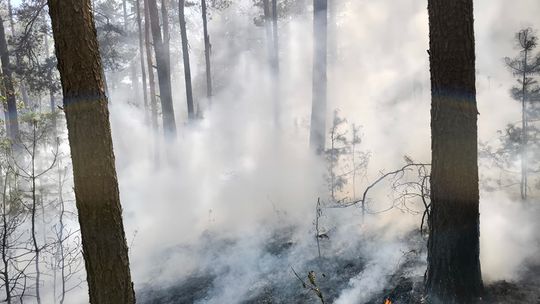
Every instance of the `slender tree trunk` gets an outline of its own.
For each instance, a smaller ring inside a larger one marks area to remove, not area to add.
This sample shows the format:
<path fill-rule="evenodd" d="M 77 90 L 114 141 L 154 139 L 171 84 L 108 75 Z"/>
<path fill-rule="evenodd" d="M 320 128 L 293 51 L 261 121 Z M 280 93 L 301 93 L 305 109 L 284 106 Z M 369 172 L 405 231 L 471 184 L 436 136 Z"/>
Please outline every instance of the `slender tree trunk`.
<path fill-rule="evenodd" d="M 479 196 L 477 150 L 477 113 L 475 78 L 475 48 L 473 24 L 473 0 L 454 1 L 440 0 L 428 0 L 430 36 L 430 60 L 432 100 L 431 111 L 432 155 L 431 190 L 431 212 L 429 217 L 428 264 L 425 281 L 427 293 L 431 303 L 474 303 L 483 291 L 479 253 Z"/>
<path fill-rule="evenodd" d="M 205 49 L 205 56 L 206 78 L 206 86 L 207 98 L 210 105 L 211 105 L 213 92 L 211 70 L 211 63 L 210 58 L 211 50 L 210 37 L 208 33 L 207 16 L 207 11 L 206 0 L 201 0 L 202 15 L 203 25 L 204 45 Z"/>
<path fill-rule="evenodd" d="M 8 9 L 8 13 L 10 25 L 11 33 L 14 38 L 15 35 L 15 25 L 13 16 L 13 12 L 11 0 L 8 0 L 7 3 Z"/>
<path fill-rule="evenodd" d="M 129 74 L 132 85 L 132 101 L 137 104 L 141 103 L 138 97 L 139 97 L 140 91 L 136 68 L 136 60 L 131 60 L 129 68 L 130 74 Z M 128 36 L 129 30 L 129 20 L 128 15 L 127 0 L 122 0 L 123 16 L 123 21 L 124 31 Z"/>
<path fill-rule="evenodd" d="M 141 15 L 140 0 L 136 0 L 135 4 L 136 6 L 137 25 L 139 42 L 140 64 L 141 74 L 142 78 L 143 94 L 143 101 L 145 117 L 145 121 L 148 125 L 149 120 L 148 97 L 147 79 L 146 72 L 144 54 L 145 56 L 144 39 L 144 33 L 142 27 L 142 20 Z"/>
<path fill-rule="evenodd" d="M 337 47 L 337 18 L 338 0 L 331 0 L 328 4 L 328 58 L 330 66 L 336 63 L 338 54 Z"/>
<path fill-rule="evenodd" d="M 148 0 L 148 7 L 151 29 L 153 38 L 157 69 L 158 78 L 160 90 L 160 97 L 162 108 L 164 134 L 166 139 L 174 139 L 176 136 L 176 125 L 172 98 L 171 77 L 167 56 L 167 51 L 163 42 L 159 22 L 158 10 L 156 0 Z"/>
<path fill-rule="evenodd" d="M 36 136 L 36 122 L 33 122 L 32 129 L 33 134 L 31 160 L 31 169 L 32 195 L 31 222 L 31 233 L 32 241 L 34 249 L 34 254 L 35 278 L 35 295 L 37 303 L 41 304 L 40 287 L 40 274 L 41 276 L 40 267 L 40 248 L 37 242 L 36 229 L 36 216 L 37 208 L 36 185 L 36 175 L 35 170 L 36 166 L 35 162 L 37 141 Z"/>
<path fill-rule="evenodd" d="M 52 121 L 54 133 L 56 134 L 57 130 L 57 126 L 56 111 L 57 113 L 56 103 L 53 90 L 50 86 L 48 90 L 49 92 L 49 97 L 50 109 L 52 116 Z M 50 55 L 49 50 L 49 45 L 48 36 L 44 34 L 45 50 L 46 58 L 49 58 Z"/>
<path fill-rule="evenodd" d="M 8 108 L 7 103 L 3 103 L 4 120 L 5 124 L 6 135 L 9 139 L 11 135 L 9 127 L 9 122 L 10 124 L 9 117 L 9 112 Z M 6 96 L 6 89 L 4 85 L 4 81 L 1 81 L 0 89 L 0 93 L 2 96 Z"/>
<path fill-rule="evenodd" d="M 58 236 L 60 264 L 61 278 L 61 291 L 59 304 L 63 304 L 65 300 L 66 290 L 66 276 L 65 269 L 66 267 L 65 263 L 64 242 L 64 231 L 65 223 L 64 225 L 65 205 L 63 199 L 63 191 L 62 172 L 60 168 L 60 164 L 58 164 L 58 197 L 60 206 L 59 227 L 60 225 Z"/>
<path fill-rule="evenodd" d="M 79 218 L 90 299 L 91 304 L 121 303 L 126 304 L 135 303 L 135 296 L 130 274 L 128 252 L 124 231 L 109 118 L 108 103 L 104 86 L 103 72 L 91 6 L 91 0 L 48 0 L 64 99 L 64 105 L 73 167 L 75 195 Z"/>
<path fill-rule="evenodd" d="M 151 42 L 152 40 L 150 28 L 150 22 L 148 6 L 148 0 L 144 0 L 144 6 L 145 22 L 144 26 L 145 30 L 145 44 L 148 73 L 149 86 L 150 96 L 151 120 L 152 129 L 157 133 L 158 129 L 157 98 L 155 81 L 154 72 L 154 68 L 152 54 L 152 49 Z"/>
<path fill-rule="evenodd" d="M 20 91 L 24 106 L 27 108 L 31 107 L 30 106 L 30 102 L 27 89 L 25 83 L 21 79 L 20 84 Z M 13 16 L 13 11 L 12 7 L 11 0 L 7 1 L 9 19 L 11 32 L 12 37 L 15 37 L 15 24 Z M 20 64 L 21 60 L 19 56 L 17 54 L 16 56 L 16 64 Z"/>
<path fill-rule="evenodd" d="M 524 52 L 523 68 L 522 81 L 522 98 L 521 103 L 522 109 L 522 113 L 521 148 L 521 183 L 520 181 L 521 196 L 522 200 L 527 200 L 528 182 L 528 177 L 527 170 L 528 172 L 527 158 L 528 132 L 528 128 L 526 106 L 526 96 L 527 92 L 526 87 L 526 83 L 528 67 L 528 49 L 525 47 Z"/>
<path fill-rule="evenodd" d="M 168 69 L 171 70 L 170 59 L 170 34 L 169 23 L 168 4 L 168 0 L 161 0 L 161 13 L 162 17 L 163 37 L 164 52 L 167 61 Z"/>
<path fill-rule="evenodd" d="M 195 119 L 195 112 L 193 98 L 191 76 L 190 63 L 189 54 L 187 33 L 185 15 L 185 0 L 179 0 L 179 20 L 180 24 L 182 45 L 183 59 L 185 78 L 185 82 L 187 102 L 188 116 L 189 120 Z"/>
<path fill-rule="evenodd" d="M 16 98 L 14 88 L 12 67 L 10 62 L 9 53 L 4 25 L 4 21 L 0 15 L 0 57 L 2 66 L 3 78 L 3 82 L 6 95 L 6 100 L 8 112 L 7 122 L 9 133 L 9 138 L 13 141 L 17 141 L 19 137 L 19 129 L 17 107 Z"/>
<path fill-rule="evenodd" d="M 272 90 L 274 111 L 274 121 L 276 128 L 280 128 L 280 86 L 279 75 L 280 71 L 279 50 L 278 20 L 278 11 L 277 0 L 272 0 L 272 21 L 273 43 L 273 47 L 272 56 L 273 60 L 272 67 L 273 68 L 272 75 L 272 80 L 273 86 Z"/>
<path fill-rule="evenodd" d="M 313 29 L 314 33 L 313 70 L 312 107 L 310 133 L 310 145 L 311 149 L 321 155 L 325 148 L 326 128 L 327 94 L 327 0 L 314 0 L 314 25 Z"/>
<path fill-rule="evenodd" d="M 272 0 L 272 19 L 273 41 L 273 65 L 275 76 L 277 79 L 279 72 L 280 67 L 279 56 L 279 45 L 278 22 L 278 13 L 277 0 Z"/>
<path fill-rule="evenodd" d="M 1 251 L 3 267 L 2 275 L 4 283 L 5 295 L 6 299 L 5 300 L 7 304 L 11 304 L 12 302 L 11 290 L 10 281 L 9 271 L 8 248 L 8 243 L 9 233 L 7 207 L 6 209 L 7 199 L 7 194 L 8 174 L 6 171 L 5 177 L 2 183 L 3 187 L 2 200 L 2 230 L 2 244 Z M 1 175 L 1 169 L 0 172 Z"/>
<path fill-rule="evenodd" d="M 264 20 L 266 21 L 264 22 L 265 28 L 267 45 L 268 59 L 270 66 L 273 66 L 273 52 L 272 43 L 273 39 L 272 28 L 272 17 L 271 13 L 269 0 L 263 0 Z"/>

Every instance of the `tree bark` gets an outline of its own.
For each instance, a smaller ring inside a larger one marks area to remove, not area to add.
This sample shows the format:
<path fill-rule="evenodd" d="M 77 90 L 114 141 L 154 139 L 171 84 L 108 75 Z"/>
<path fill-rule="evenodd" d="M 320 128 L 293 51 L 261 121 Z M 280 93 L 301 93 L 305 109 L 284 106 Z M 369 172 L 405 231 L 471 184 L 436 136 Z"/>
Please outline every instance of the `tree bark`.
<path fill-rule="evenodd" d="M 210 105 L 211 105 L 212 101 L 213 89 L 212 84 L 211 67 L 211 63 L 210 59 L 211 49 L 210 38 L 208 33 L 207 16 L 207 11 L 206 0 L 201 0 L 202 15 L 203 25 L 204 45 L 205 49 L 205 56 L 206 78 L 206 86 L 207 98 Z"/>
<path fill-rule="evenodd" d="M 19 129 L 17 105 L 14 88 L 12 67 L 10 60 L 10 56 L 7 43 L 3 17 L 0 16 L 0 58 L 2 66 L 3 82 L 6 96 L 7 110 L 8 118 L 7 116 L 6 122 L 9 138 L 14 142 L 18 140 L 19 136 Z"/>
<path fill-rule="evenodd" d="M 96 304 L 117 303 L 128 304 L 135 303 L 135 296 L 130 274 L 128 252 L 124 231 L 109 118 L 108 101 L 105 93 L 103 72 L 90 0 L 49 0 L 48 2 L 63 93 L 64 103 L 73 168 L 75 191 L 89 291 L 90 303 Z"/>
<path fill-rule="evenodd" d="M 325 148 L 326 130 L 327 93 L 327 0 L 313 0 L 314 10 L 314 20 L 313 33 L 314 39 L 313 62 L 313 77 L 312 100 L 312 107 L 310 133 L 310 148 L 318 154 L 322 154 Z"/>
<path fill-rule="evenodd" d="M 153 39 L 157 70 L 160 93 L 160 97 L 162 109 L 163 123 L 163 130 L 166 139 L 174 139 L 176 136 L 176 125 L 172 97 L 171 81 L 170 68 L 168 62 L 166 49 L 162 39 L 157 5 L 156 0 L 148 0 L 148 7 L 149 17 Z"/>
<path fill-rule="evenodd" d="M 431 190 L 431 211 L 429 219 L 428 266 L 425 280 L 426 284 L 426 291 L 431 303 L 474 303 L 481 294 L 483 289 L 479 256 L 479 197 L 477 151 L 477 113 L 475 78 L 475 48 L 473 24 L 473 0 L 452 1 L 442 0 L 428 0 L 430 36 L 430 60 L 432 101 L 431 110 L 432 154 Z"/>
<path fill-rule="evenodd" d="M 187 33 L 185 15 L 185 0 L 179 0 L 179 18 L 181 34 L 184 70 L 185 77 L 186 97 L 189 121 L 195 119 L 195 114 L 193 98 L 191 76 L 190 61 L 189 54 Z"/>

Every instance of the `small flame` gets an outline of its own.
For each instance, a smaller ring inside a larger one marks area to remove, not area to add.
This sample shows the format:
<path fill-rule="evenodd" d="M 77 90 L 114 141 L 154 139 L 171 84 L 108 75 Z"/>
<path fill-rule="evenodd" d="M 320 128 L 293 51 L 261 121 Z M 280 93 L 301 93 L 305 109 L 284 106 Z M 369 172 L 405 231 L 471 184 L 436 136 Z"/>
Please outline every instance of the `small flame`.
<path fill-rule="evenodd" d="M 392 304 L 392 301 L 391 300 L 387 298 L 388 299 L 386 299 L 384 304 Z"/>

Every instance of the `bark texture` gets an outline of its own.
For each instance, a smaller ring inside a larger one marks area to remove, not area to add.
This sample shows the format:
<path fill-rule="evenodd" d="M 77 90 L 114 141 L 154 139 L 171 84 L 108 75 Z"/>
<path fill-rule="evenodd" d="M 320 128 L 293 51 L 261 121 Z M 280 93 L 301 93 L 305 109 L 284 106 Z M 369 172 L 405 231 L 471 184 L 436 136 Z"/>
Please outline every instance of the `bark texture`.
<path fill-rule="evenodd" d="M 431 110 L 432 156 L 430 233 L 428 243 L 428 267 L 425 280 L 427 294 L 431 303 L 474 303 L 481 294 L 483 289 L 479 256 L 479 197 L 477 151 L 477 111 L 475 81 L 475 51 L 473 21 L 473 0 L 428 0 L 430 36 L 430 58 L 432 99 Z"/>
<path fill-rule="evenodd" d="M 314 23 L 313 30 L 314 42 L 313 65 L 312 107 L 310 133 L 310 148 L 318 154 L 323 152 L 325 147 L 326 129 L 327 92 L 327 6 L 328 8 L 327 0 L 313 0 L 314 10 Z"/>
<path fill-rule="evenodd" d="M 91 304 L 129 303 L 135 303 L 135 296 L 129 268 L 128 250 L 125 238 L 110 127 L 107 96 L 106 98 L 103 75 L 90 0 L 48 0 L 63 93 L 64 103 L 73 168 L 75 193 L 81 231 L 84 256 Z"/>

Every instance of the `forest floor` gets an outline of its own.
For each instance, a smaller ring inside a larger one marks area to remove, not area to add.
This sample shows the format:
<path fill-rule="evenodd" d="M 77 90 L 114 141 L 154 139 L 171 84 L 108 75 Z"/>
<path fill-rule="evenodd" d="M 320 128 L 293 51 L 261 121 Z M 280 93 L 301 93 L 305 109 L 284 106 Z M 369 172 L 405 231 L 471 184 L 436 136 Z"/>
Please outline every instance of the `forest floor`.
<path fill-rule="evenodd" d="M 267 271 L 256 270 L 257 274 L 249 281 L 247 291 L 240 293 L 242 298 L 219 299 L 225 294 L 236 293 L 235 284 L 241 285 L 247 283 L 238 278 L 238 282 L 223 282 L 223 280 L 232 280 L 230 274 L 235 272 L 234 265 L 204 267 L 171 286 L 156 288 L 148 285 L 138 292 L 138 303 L 147 304 L 230 303 L 253 304 L 288 303 L 321 303 L 317 293 L 311 287 L 306 270 L 316 270 L 317 285 L 327 303 L 333 303 L 342 295 L 344 290 L 351 288 L 352 282 L 366 274 L 371 262 L 361 249 L 331 255 L 327 253 L 321 257 L 312 255 L 302 262 L 298 262 L 297 277 L 290 268 L 290 260 L 295 261 L 298 257 L 297 246 L 288 233 L 283 232 L 270 236 L 260 254 L 261 259 L 267 260 L 270 255 L 275 261 L 285 261 L 272 264 Z M 406 241 L 408 249 L 402 251 L 402 256 L 395 267 L 390 267 L 391 271 L 382 277 L 372 279 L 383 281 L 374 283 L 377 287 L 367 288 L 359 303 L 374 304 L 382 304 L 389 298 L 393 304 L 422 303 L 423 289 L 423 276 L 422 269 L 425 269 L 425 241 L 416 230 L 410 234 Z M 497 304 L 528 303 L 540 303 L 540 263 L 530 263 L 521 280 L 514 282 L 501 281 L 487 284 L 485 296 L 481 303 Z M 230 254 L 227 248 L 234 246 L 234 241 L 211 239 L 206 240 L 212 243 L 220 243 L 214 256 L 211 260 L 218 264 L 216 256 Z M 350 254 L 357 250 L 358 254 Z"/>
<path fill-rule="evenodd" d="M 530 262 L 525 268 L 521 279 L 515 282 L 501 281 L 490 284 L 486 286 L 486 294 L 485 303 L 503 304 L 526 303 L 540 303 L 540 263 L 536 262 Z"/>

